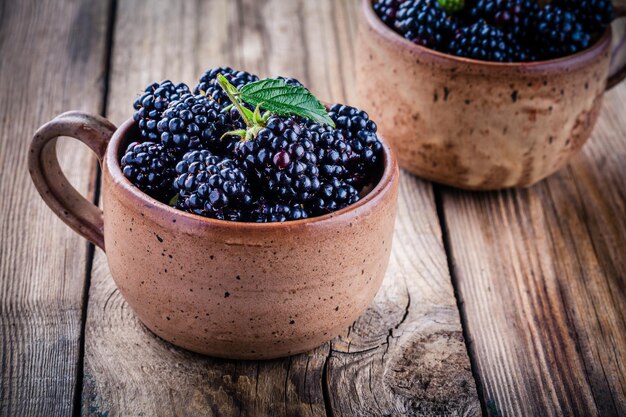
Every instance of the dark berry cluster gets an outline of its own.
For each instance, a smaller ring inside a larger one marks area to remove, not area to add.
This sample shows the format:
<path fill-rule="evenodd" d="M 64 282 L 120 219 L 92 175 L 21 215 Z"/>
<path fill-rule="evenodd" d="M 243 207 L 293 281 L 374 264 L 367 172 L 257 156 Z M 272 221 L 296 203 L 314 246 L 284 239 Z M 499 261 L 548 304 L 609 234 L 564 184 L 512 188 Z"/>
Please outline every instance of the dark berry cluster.
<path fill-rule="evenodd" d="M 228 67 L 218 67 L 207 70 L 201 77 L 194 89 L 194 94 L 205 94 L 213 99 L 219 107 L 223 108 L 230 104 L 231 104 L 227 96 L 217 83 L 217 78 L 218 74 L 221 74 L 228 79 L 229 82 L 239 89 L 245 85 L 258 80 L 259 79 L 256 75 L 243 71 L 238 71 Z"/>
<path fill-rule="evenodd" d="M 135 100 L 133 106 L 136 111 L 133 116 L 140 130 L 141 137 L 145 140 L 150 141 L 158 141 L 157 123 L 160 119 L 161 114 L 168 108 L 170 102 L 177 100 L 183 95 L 190 92 L 188 86 L 182 83 L 175 85 L 170 80 L 166 80 L 161 83 L 153 83 L 147 86 L 143 94 Z"/>
<path fill-rule="evenodd" d="M 543 7 L 535 0 L 445 0 L 379 0 L 374 5 L 374 10 L 384 23 L 412 42 L 435 50 L 463 57 L 496 62 L 524 62 L 557 58 L 575 53 L 586 48 L 602 33 L 613 17 L 613 7 L 610 0 L 555 0 Z"/>
<path fill-rule="evenodd" d="M 253 222 L 278 222 L 303 219 L 336 211 L 358 201 L 366 190 L 379 179 L 382 169 L 382 145 L 376 133 L 377 127 L 365 112 L 353 107 L 336 104 L 327 112 L 335 127 L 318 123 L 296 115 L 287 116 L 269 115 L 255 131 L 254 136 L 241 138 L 231 133 L 249 128 L 218 82 L 218 74 L 222 75 L 238 89 L 259 79 L 256 75 L 226 67 L 207 70 L 191 93 L 187 85 L 168 82 L 151 84 L 135 104 L 139 141 L 131 144 L 120 160 L 124 175 L 138 187 L 150 195 L 181 210 L 199 215 L 223 220 Z M 297 79 L 278 77 L 288 85 L 303 86 Z"/>
<path fill-rule="evenodd" d="M 504 32 L 497 28 L 489 25 L 483 19 L 469 26 L 460 29 L 450 44 L 450 52 L 455 55 L 486 61 L 497 61 L 499 62 L 512 61 L 512 54 L 514 50 L 511 40 Z"/>
<path fill-rule="evenodd" d="M 151 196 L 160 200 L 169 196 L 172 185 L 172 179 L 175 174 L 174 168 L 176 163 L 176 159 L 173 153 L 164 147 L 161 143 L 147 142 L 134 142 L 128 145 L 126 151 L 121 160 L 121 165 L 125 176 L 133 181 L 135 185 Z"/>
<path fill-rule="evenodd" d="M 394 25 L 395 29 L 407 39 L 415 43 L 435 50 L 444 51 L 457 30 L 458 24 L 457 20 L 449 17 L 436 0 L 422 0 L 418 1 L 404 1 L 398 8 Z"/>
<path fill-rule="evenodd" d="M 243 215 L 250 208 L 252 201 L 251 191 L 245 173 L 236 162 L 227 158 L 221 158 L 204 149 L 191 151 L 185 154 L 182 159 L 176 166 L 177 176 L 173 183 L 174 189 L 178 191 L 176 206 L 180 209 L 204 216 L 225 220 L 239 221 L 243 220 Z"/>
<path fill-rule="evenodd" d="M 225 112 L 218 102 L 202 94 L 185 94 L 179 100 L 173 101 L 170 105 L 162 114 L 157 124 L 157 130 L 160 141 L 165 147 L 174 151 L 180 155 L 190 150 L 199 149 L 209 149 L 217 152 L 222 147 L 231 145 L 231 141 L 217 141 L 213 140 L 220 137 L 227 131 L 240 125 L 233 118 L 230 112 Z"/>
<path fill-rule="evenodd" d="M 251 178 L 255 180 L 264 195 L 273 195 L 275 200 L 282 202 L 290 202 L 305 205 L 319 189 L 319 170 L 313 144 L 310 138 L 310 131 L 292 118 L 271 117 L 268 121 L 266 127 L 260 131 L 255 139 L 237 143 L 235 153 Z"/>

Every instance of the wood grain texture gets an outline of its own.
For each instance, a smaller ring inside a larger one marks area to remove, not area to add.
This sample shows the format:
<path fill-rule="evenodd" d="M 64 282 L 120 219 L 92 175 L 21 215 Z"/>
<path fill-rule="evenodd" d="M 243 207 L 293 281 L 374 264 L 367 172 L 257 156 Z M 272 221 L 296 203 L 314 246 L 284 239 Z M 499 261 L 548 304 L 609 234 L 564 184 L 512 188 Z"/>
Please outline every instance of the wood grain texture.
<path fill-rule="evenodd" d="M 83 297 L 88 251 L 87 243 L 56 218 L 39 197 L 30 180 L 26 160 L 30 140 L 37 127 L 64 111 L 74 108 L 99 113 L 103 100 L 107 2 L 92 4 L 88 1 L 0 1 L 0 206 L 0 395 L 0 416 L 15 416 L 72 415 L 79 366 Z M 79 147 L 76 141 L 64 141 L 59 148 L 59 158 L 69 180 L 83 193 L 92 196 L 95 182 L 95 160 L 86 147 Z"/>
<path fill-rule="evenodd" d="M 536 415 L 541 416 L 626 416 L 626 192 L 626 112 L 626 83 L 606 94 L 602 114 L 590 141 L 568 166 L 549 179 L 529 189 L 496 193 L 471 193 L 443 189 L 443 203 L 456 279 L 464 311 L 470 345 L 484 393 L 488 414 L 492 416 Z"/>
<path fill-rule="evenodd" d="M 327 373 L 333 416 L 387 415 L 396 416 L 429 416 L 433 415 L 478 416 L 481 412 L 462 334 L 453 289 L 449 279 L 445 253 L 430 184 L 403 172 L 398 214 L 391 261 L 384 285 L 369 310 L 344 335 L 332 341 Z"/>
<path fill-rule="evenodd" d="M 308 353 L 280 360 L 249 362 L 214 359 L 186 352 L 156 338 L 139 323 L 114 287 L 103 252 L 96 251 L 90 291 L 86 330 L 83 414 L 95 416 L 152 415 L 241 416 L 284 416 L 479 415 L 480 408 L 461 330 L 460 321 L 448 271 L 431 186 L 404 174 L 399 217 L 390 268 L 383 288 L 366 314 L 339 338 Z M 119 1 L 115 28 L 109 108 L 111 120 L 118 124 L 131 115 L 131 103 L 145 83 L 166 78 L 193 84 L 206 67 L 229 65 L 266 75 L 284 74 L 302 80 L 322 99 L 350 100 L 353 79 L 352 40 L 357 3 L 352 1 L 238 1 L 216 0 L 205 2 L 161 1 L 143 2 Z"/>

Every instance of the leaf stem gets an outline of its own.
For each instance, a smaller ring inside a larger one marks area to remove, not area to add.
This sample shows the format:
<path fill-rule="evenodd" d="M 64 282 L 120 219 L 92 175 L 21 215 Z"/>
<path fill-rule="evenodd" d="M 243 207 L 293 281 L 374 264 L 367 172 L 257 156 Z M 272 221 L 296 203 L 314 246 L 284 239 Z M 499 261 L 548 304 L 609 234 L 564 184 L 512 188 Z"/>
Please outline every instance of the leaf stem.
<path fill-rule="evenodd" d="M 237 96 L 239 93 L 236 87 L 229 82 L 222 74 L 218 74 L 217 79 L 218 83 L 227 95 L 233 104 L 237 109 L 241 115 L 246 124 L 249 129 L 253 124 L 246 114 L 241 103 L 238 99 Z"/>

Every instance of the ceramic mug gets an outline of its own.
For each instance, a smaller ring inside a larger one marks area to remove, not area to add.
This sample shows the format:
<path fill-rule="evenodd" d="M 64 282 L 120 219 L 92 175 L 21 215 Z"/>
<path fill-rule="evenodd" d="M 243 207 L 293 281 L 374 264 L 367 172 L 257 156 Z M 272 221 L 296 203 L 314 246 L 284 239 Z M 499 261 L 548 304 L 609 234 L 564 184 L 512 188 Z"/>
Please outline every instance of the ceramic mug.
<path fill-rule="evenodd" d="M 599 114 L 604 91 L 621 81 L 626 75 L 624 64 L 613 63 L 618 67 L 607 80 L 611 58 L 611 27 L 592 46 L 574 55 L 552 60 L 527 63 L 496 63 L 458 57 L 435 51 L 412 43 L 385 25 L 374 12 L 371 0 L 362 0 L 356 51 L 357 87 L 357 105 L 366 108 L 398 155 L 400 165 L 416 175 L 433 181 L 467 189 L 487 190 L 530 186 L 558 170 L 580 149 L 589 137 Z"/>
<path fill-rule="evenodd" d="M 141 321 L 155 334 L 174 344 L 193 351 L 214 356 L 242 359 L 275 358 L 309 350 L 333 338 L 346 328 L 367 308 L 381 285 L 390 255 L 396 208 L 399 175 L 396 161 L 388 146 L 384 145 L 384 168 L 380 181 L 364 198 L 347 208 L 319 217 L 281 223 L 239 223 L 206 218 L 177 210 L 144 194 L 123 176 L 119 163 L 123 150 L 139 135 L 131 118 L 118 129 L 104 118 L 77 112 L 68 112 L 43 125 L 34 136 L 29 153 L 29 168 L 34 184 L 50 208 L 73 229 L 106 252 L 111 273 L 120 292 Z M 60 136 L 74 137 L 89 146 L 97 155 L 102 171 L 102 211 L 81 196 L 68 182 L 61 172 L 56 155 L 56 139 Z"/>

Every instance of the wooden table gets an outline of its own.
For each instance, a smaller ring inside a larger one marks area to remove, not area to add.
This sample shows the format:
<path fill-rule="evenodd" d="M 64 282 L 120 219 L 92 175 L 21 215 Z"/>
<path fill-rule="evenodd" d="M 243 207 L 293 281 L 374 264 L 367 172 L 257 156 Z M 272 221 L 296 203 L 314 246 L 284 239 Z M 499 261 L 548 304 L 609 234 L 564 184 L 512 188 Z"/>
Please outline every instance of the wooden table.
<path fill-rule="evenodd" d="M 132 114 L 131 102 L 148 82 L 167 78 L 192 84 L 206 68 L 225 64 L 266 75 L 282 74 L 299 78 L 323 99 L 351 103 L 354 89 L 353 51 L 357 4 L 356 0 L 242 0 L 182 1 L 0 0 L 0 357 L 0 414 L 4 416 L 248 416 L 398 416 L 428 415 L 488 416 L 626 416 L 626 83 L 606 94 L 602 115 L 592 137 L 579 156 L 557 174 L 530 189 L 488 193 L 463 192 L 435 185 L 403 173 L 393 254 L 384 285 L 368 312 L 336 339 L 308 353 L 279 360 L 250 362 L 213 359 L 183 351 L 153 336 L 137 320 L 114 286 L 103 253 L 87 244 L 53 215 L 36 193 L 26 169 L 27 146 L 35 128 L 65 110 L 78 109 L 103 114 L 118 125 Z M 68 178 L 94 201 L 98 201 L 99 181 L 95 160 L 88 150 L 67 139 L 59 150 Z"/>

